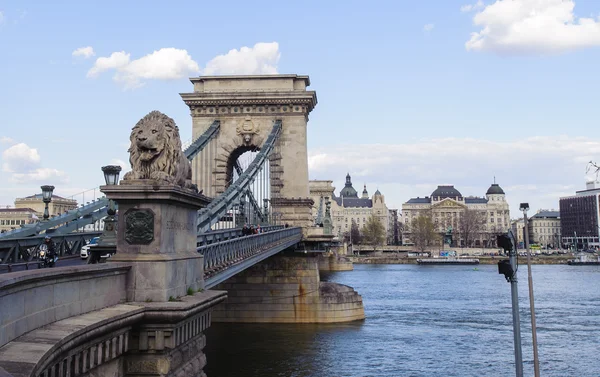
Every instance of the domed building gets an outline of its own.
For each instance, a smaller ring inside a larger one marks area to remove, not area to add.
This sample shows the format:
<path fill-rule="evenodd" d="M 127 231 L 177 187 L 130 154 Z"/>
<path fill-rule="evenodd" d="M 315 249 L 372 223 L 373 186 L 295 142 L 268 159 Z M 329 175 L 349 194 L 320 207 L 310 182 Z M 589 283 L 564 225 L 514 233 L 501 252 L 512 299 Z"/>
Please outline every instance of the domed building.
<path fill-rule="evenodd" d="M 441 244 L 444 234 L 452 233 L 452 247 L 470 246 L 483 247 L 495 247 L 497 235 L 506 233 L 511 226 L 510 221 L 509 205 L 506 200 L 504 191 L 495 181 L 488 189 L 484 197 L 471 196 L 465 197 L 452 185 L 439 185 L 429 196 L 412 198 L 402 205 L 402 215 L 404 226 L 403 236 L 404 244 L 413 244 L 411 237 L 411 223 L 420 215 L 430 215 L 436 227 L 436 232 L 440 235 L 438 240 L 434 240 L 434 244 Z"/>
<path fill-rule="evenodd" d="M 341 236 L 345 233 L 350 231 L 352 221 L 356 222 L 359 228 L 363 227 L 371 215 L 378 219 L 384 226 L 386 233 L 390 238 L 390 233 L 392 218 L 385 202 L 385 197 L 378 189 L 370 199 L 365 183 L 360 198 L 353 186 L 350 174 L 348 172 L 344 187 L 340 190 L 339 195 L 335 195 L 335 188 L 332 181 L 316 180 L 309 181 L 310 197 L 314 200 L 313 215 L 317 223 L 322 216 L 325 200 L 330 200 L 331 204 L 331 213 L 333 229 L 333 234 Z"/>

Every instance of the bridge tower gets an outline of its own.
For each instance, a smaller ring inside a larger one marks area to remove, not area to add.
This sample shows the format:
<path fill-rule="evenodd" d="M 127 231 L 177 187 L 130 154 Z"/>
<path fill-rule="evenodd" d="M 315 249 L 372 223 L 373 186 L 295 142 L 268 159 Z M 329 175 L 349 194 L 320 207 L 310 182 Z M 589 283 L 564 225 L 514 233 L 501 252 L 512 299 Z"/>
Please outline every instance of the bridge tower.
<path fill-rule="evenodd" d="M 194 181 L 206 196 L 215 197 L 224 192 L 232 181 L 235 160 L 246 151 L 258 151 L 271 130 L 274 121 L 282 120 L 282 132 L 270 158 L 269 175 L 272 213 L 278 217 L 278 222 L 305 228 L 312 225 L 311 209 L 314 201 L 309 198 L 307 149 L 307 123 L 309 114 L 317 103 L 316 92 L 306 90 L 310 83 L 309 76 L 293 75 L 257 75 L 253 76 L 204 76 L 190 79 L 194 87 L 193 93 L 184 93 L 180 95 L 191 111 L 194 139 L 202 135 L 215 120 L 220 120 L 220 132 L 192 161 Z"/>

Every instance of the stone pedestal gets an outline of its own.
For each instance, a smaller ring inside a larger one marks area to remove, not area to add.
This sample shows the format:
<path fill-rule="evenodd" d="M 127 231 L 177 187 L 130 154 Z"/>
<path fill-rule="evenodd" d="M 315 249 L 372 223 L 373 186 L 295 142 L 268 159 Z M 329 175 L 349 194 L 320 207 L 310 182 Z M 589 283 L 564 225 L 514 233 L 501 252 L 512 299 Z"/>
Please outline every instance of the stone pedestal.
<path fill-rule="evenodd" d="M 273 213 L 278 215 L 277 223 L 282 224 L 287 224 L 290 226 L 306 228 L 313 226 L 312 209 L 314 202 L 311 198 L 272 198 L 271 200 Z"/>
<path fill-rule="evenodd" d="M 127 282 L 127 301 L 147 301 L 160 302 L 186 295 L 189 287 L 194 290 L 203 289 L 203 258 L 196 250 L 197 226 L 197 211 L 208 203 L 208 198 L 177 186 L 157 185 L 154 181 L 138 180 L 130 180 L 114 186 L 104 186 L 100 188 L 108 198 L 118 203 L 117 252 L 108 262 L 127 262 L 132 264 L 132 269 Z"/>

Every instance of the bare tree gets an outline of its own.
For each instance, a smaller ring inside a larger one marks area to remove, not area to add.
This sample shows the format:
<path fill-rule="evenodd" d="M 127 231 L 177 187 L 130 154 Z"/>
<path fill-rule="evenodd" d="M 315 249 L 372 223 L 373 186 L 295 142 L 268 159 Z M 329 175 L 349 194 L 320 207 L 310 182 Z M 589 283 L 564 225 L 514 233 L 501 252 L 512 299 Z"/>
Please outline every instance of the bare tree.
<path fill-rule="evenodd" d="M 471 246 L 475 238 L 482 233 L 485 223 L 485 211 L 470 209 L 466 208 L 462 213 L 462 215 L 458 223 L 459 228 L 458 230 L 462 239 L 467 247 Z"/>
<path fill-rule="evenodd" d="M 507 232 L 503 227 L 496 225 L 490 228 L 488 233 L 489 235 L 488 247 L 492 247 L 492 245 L 496 245 L 497 236 L 508 233 Z"/>
<path fill-rule="evenodd" d="M 429 213 L 424 213 L 426 214 L 421 214 L 412 220 L 412 222 L 410 225 L 410 237 L 417 249 L 423 252 L 426 250 L 427 246 L 431 245 L 437 237 L 436 228 L 434 223 Z"/>

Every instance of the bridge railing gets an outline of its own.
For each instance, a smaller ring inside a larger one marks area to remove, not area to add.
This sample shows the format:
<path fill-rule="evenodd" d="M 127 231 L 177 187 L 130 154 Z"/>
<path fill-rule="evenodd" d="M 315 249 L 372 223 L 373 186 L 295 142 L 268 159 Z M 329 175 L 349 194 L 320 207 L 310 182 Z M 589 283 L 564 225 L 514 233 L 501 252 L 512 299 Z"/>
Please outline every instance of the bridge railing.
<path fill-rule="evenodd" d="M 40 245 L 44 243 L 44 239 L 45 235 L 39 235 L 30 237 L 4 240 L 0 240 L 0 264 L 15 263 L 19 261 L 30 261 L 35 257 Z M 54 243 L 59 256 L 79 254 L 81 247 L 85 245 L 90 239 L 101 235 L 101 232 L 78 232 L 74 233 L 61 235 L 52 235 L 52 239 Z"/>
<path fill-rule="evenodd" d="M 19 238 L 26 237 L 44 232 L 53 233 L 67 233 L 77 229 L 69 226 L 71 222 L 77 221 L 79 228 L 99 220 L 106 215 L 106 208 L 109 201 L 105 198 L 100 198 L 90 203 L 49 219 L 48 221 L 43 221 L 32 224 L 28 224 L 24 225 L 20 228 L 0 234 L 0 240 L 14 239 Z M 66 229 L 61 228 L 66 226 Z"/>
<path fill-rule="evenodd" d="M 244 236 L 216 243 L 198 247 L 197 251 L 204 256 L 204 276 L 206 285 L 209 288 L 226 279 L 227 277 L 239 272 L 259 262 L 259 261 L 277 253 L 301 241 L 302 237 L 302 228 L 298 227 L 280 229 L 253 235 Z M 223 271 L 228 269 L 232 269 L 232 273 L 224 275 L 218 280 L 214 279 L 215 275 L 222 275 Z"/>
<path fill-rule="evenodd" d="M 228 229 L 216 230 L 198 234 L 197 239 L 197 246 L 199 247 L 211 244 L 245 236 L 242 232 L 242 228 L 230 228 Z M 261 228 L 263 233 L 269 232 L 277 230 L 284 229 L 284 225 L 275 225 L 271 226 L 265 226 Z"/>

